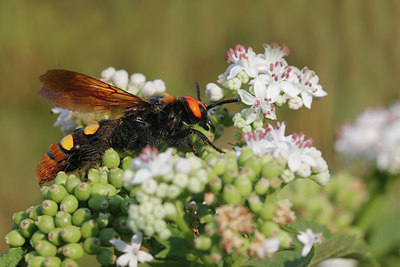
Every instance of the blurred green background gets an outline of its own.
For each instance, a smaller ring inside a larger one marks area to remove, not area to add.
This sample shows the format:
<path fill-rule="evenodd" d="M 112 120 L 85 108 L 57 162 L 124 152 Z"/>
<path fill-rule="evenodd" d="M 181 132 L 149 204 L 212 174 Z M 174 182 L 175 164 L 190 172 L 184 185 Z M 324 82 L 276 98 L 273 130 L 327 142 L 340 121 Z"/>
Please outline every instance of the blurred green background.
<path fill-rule="evenodd" d="M 194 85 L 196 81 L 204 88 L 206 83 L 215 81 L 218 75 L 226 70 L 228 65 L 224 60 L 225 51 L 237 44 L 249 45 L 257 52 L 263 52 L 262 44 L 274 42 L 287 45 L 292 52 L 287 59 L 289 64 L 300 68 L 307 66 L 318 74 L 322 85 L 329 95 L 322 100 L 313 102 L 311 110 L 290 111 L 285 109 L 277 109 L 278 119 L 288 121 L 288 133 L 302 131 L 314 140 L 316 147 L 322 151 L 332 170 L 341 166 L 334 156 L 332 146 L 335 129 L 342 122 L 352 119 L 367 106 L 388 105 L 399 99 L 400 69 L 400 1 L 336 1 L 208 1 L 0 1 L 0 126 L 0 184 L 0 236 L 4 237 L 10 229 L 12 214 L 40 202 L 40 192 L 36 180 L 35 169 L 40 156 L 47 151 L 48 146 L 62 137 L 61 130 L 52 126 L 57 116 L 50 114 L 51 105 L 38 97 L 37 92 L 40 87 L 38 77 L 48 69 L 59 68 L 68 69 L 99 77 L 101 71 L 110 66 L 120 69 L 126 69 L 129 73 L 142 72 L 151 80 L 159 78 L 165 81 L 169 93 L 179 95 L 195 95 Z M 226 132 L 224 140 L 219 140 L 218 145 L 226 147 L 233 134 Z M 8 249 L 4 242 L 0 242 L 0 253 Z"/>

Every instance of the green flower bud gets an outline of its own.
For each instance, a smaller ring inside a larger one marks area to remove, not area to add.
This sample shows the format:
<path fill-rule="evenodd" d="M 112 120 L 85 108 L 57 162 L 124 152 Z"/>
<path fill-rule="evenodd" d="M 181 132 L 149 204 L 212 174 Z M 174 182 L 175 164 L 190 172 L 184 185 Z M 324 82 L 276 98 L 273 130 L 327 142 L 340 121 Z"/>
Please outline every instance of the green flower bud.
<path fill-rule="evenodd" d="M 122 203 L 124 199 L 119 195 L 113 195 L 107 198 L 108 199 L 109 209 L 111 213 L 116 214 L 120 212 L 121 210 L 121 203 Z"/>
<path fill-rule="evenodd" d="M 234 178 L 238 177 L 239 174 L 237 170 L 231 169 L 229 169 L 223 173 L 221 178 L 222 178 L 223 185 L 224 184 L 229 184 L 233 182 Z"/>
<path fill-rule="evenodd" d="M 29 260 L 28 265 L 30 267 L 41 267 L 44 265 L 42 265 L 45 259 L 45 257 L 41 256 L 36 256 L 34 257 L 33 257 Z"/>
<path fill-rule="evenodd" d="M 282 184 L 282 180 L 281 179 L 277 177 L 274 177 L 270 179 L 270 184 L 272 188 L 276 189 L 280 188 L 281 184 Z"/>
<path fill-rule="evenodd" d="M 55 256 L 57 252 L 57 247 L 49 242 L 50 241 L 42 240 L 38 240 L 35 245 L 35 249 L 38 253 L 39 255 L 44 257 Z"/>
<path fill-rule="evenodd" d="M 81 231 L 82 237 L 86 239 L 87 238 L 97 236 L 97 235 L 99 231 L 99 226 L 97 222 L 93 219 L 90 220 L 85 222 L 81 225 Z"/>
<path fill-rule="evenodd" d="M 55 216 L 58 210 L 58 206 L 56 202 L 52 200 L 45 200 L 42 202 L 41 209 L 42 214 L 46 215 Z"/>
<path fill-rule="evenodd" d="M 79 267 L 78 263 L 74 260 L 70 258 L 67 258 L 63 260 L 60 266 L 61 267 Z"/>
<path fill-rule="evenodd" d="M 37 228 L 33 219 L 29 218 L 25 218 L 27 219 L 22 220 L 19 226 L 20 233 L 26 238 L 27 238 L 31 237 L 33 233 L 37 230 Z"/>
<path fill-rule="evenodd" d="M 78 208 L 79 204 L 78 199 L 73 195 L 68 195 L 61 201 L 60 206 L 60 210 L 65 212 L 72 213 Z"/>
<path fill-rule="evenodd" d="M 92 255 L 93 254 L 97 254 L 100 250 L 101 246 L 100 241 L 98 238 L 92 237 L 88 237 L 83 243 L 83 248 L 85 252 Z"/>
<path fill-rule="evenodd" d="M 97 169 L 90 169 L 88 172 L 88 180 L 92 182 L 92 184 L 95 184 L 99 182 L 99 173 Z"/>
<path fill-rule="evenodd" d="M 79 227 L 73 225 L 69 225 L 69 226 L 64 227 L 61 232 L 61 236 L 63 241 L 67 243 L 74 243 L 78 242 L 81 238 L 81 231 Z"/>
<path fill-rule="evenodd" d="M 110 169 L 114 167 L 118 167 L 120 163 L 120 158 L 118 154 L 113 148 L 108 148 L 110 149 L 106 150 L 104 154 L 102 159 L 103 165 L 107 166 Z"/>
<path fill-rule="evenodd" d="M 116 229 L 121 233 L 129 233 L 131 232 L 127 225 L 128 217 L 129 216 L 123 215 L 122 215 L 118 217 L 116 223 Z"/>
<path fill-rule="evenodd" d="M 218 158 L 213 166 L 213 169 L 215 173 L 219 176 L 221 176 L 227 169 L 227 159 L 223 158 Z"/>
<path fill-rule="evenodd" d="M 28 215 L 29 213 L 29 218 L 35 219 L 39 216 L 42 215 L 41 206 L 42 205 L 37 205 L 35 206 L 31 206 L 31 207 L 27 209 Z"/>
<path fill-rule="evenodd" d="M 267 192 L 269 188 L 270 184 L 270 180 L 267 179 L 263 177 L 256 183 L 254 189 L 257 194 L 261 196 L 264 196 Z"/>
<path fill-rule="evenodd" d="M 34 247 L 37 241 L 42 240 L 46 240 L 47 237 L 46 234 L 45 234 L 38 230 L 39 231 L 34 232 L 30 239 L 30 243 L 32 247 Z"/>
<path fill-rule="evenodd" d="M 197 178 L 191 178 L 189 179 L 188 190 L 191 192 L 196 194 L 202 192 L 204 190 L 205 184 L 201 183 Z"/>
<path fill-rule="evenodd" d="M 168 187 L 167 196 L 171 199 L 175 199 L 181 192 L 180 188 L 176 187 L 178 186 L 173 185 L 169 185 Z"/>
<path fill-rule="evenodd" d="M 167 228 L 163 229 L 159 234 L 158 237 L 162 240 L 166 240 L 170 238 L 172 234 L 170 230 Z"/>
<path fill-rule="evenodd" d="M 293 240 L 287 231 L 280 230 L 278 234 L 278 237 L 280 241 L 280 247 L 284 248 L 288 248 L 293 244 Z"/>
<path fill-rule="evenodd" d="M 104 169 L 99 171 L 99 178 L 98 183 L 101 184 L 107 185 L 108 183 L 108 169 L 105 169 L 106 168 L 108 168 L 104 166 L 103 168 L 105 168 Z"/>
<path fill-rule="evenodd" d="M 83 182 L 76 185 L 76 187 L 74 189 L 74 194 L 76 198 L 80 201 L 86 201 L 90 198 L 92 191 L 91 185 L 85 182 Z"/>
<path fill-rule="evenodd" d="M 25 211 L 20 211 L 16 213 L 15 212 L 12 218 L 13 222 L 17 225 L 19 225 L 22 220 L 28 218 L 28 213 Z"/>
<path fill-rule="evenodd" d="M 210 238 L 206 236 L 200 236 L 194 239 L 194 244 L 195 248 L 200 249 L 198 250 L 206 251 L 210 249 L 211 248 L 212 242 L 211 238 Z"/>
<path fill-rule="evenodd" d="M 65 185 L 68 178 L 68 176 L 65 172 L 61 171 L 60 171 L 55 178 L 54 181 L 55 184 L 63 185 L 63 186 Z"/>
<path fill-rule="evenodd" d="M 228 204 L 237 204 L 241 202 L 241 195 L 237 188 L 233 185 L 232 184 L 228 184 L 224 186 L 223 191 L 223 197 L 224 201 Z"/>
<path fill-rule="evenodd" d="M 80 226 L 85 222 L 91 219 L 92 218 L 92 214 L 89 208 L 79 208 L 73 213 L 72 218 L 72 224 L 78 226 Z"/>
<path fill-rule="evenodd" d="M 262 176 L 268 178 L 279 177 L 285 168 L 286 166 L 286 161 L 283 159 L 273 159 L 275 160 L 271 160 L 264 164 L 261 171 Z"/>
<path fill-rule="evenodd" d="M 65 184 L 65 187 L 68 193 L 72 194 L 74 192 L 74 188 L 79 184 L 81 183 L 81 180 L 74 175 L 70 175 L 67 180 Z"/>
<path fill-rule="evenodd" d="M 158 185 L 156 191 L 156 196 L 160 198 L 165 198 L 167 195 L 168 189 L 168 185 L 166 183 L 162 182 L 159 184 Z"/>
<path fill-rule="evenodd" d="M 128 169 L 133 169 L 131 164 L 133 159 L 132 157 L 128 156 L 126 157 L 122 160 L 122 168 L 124 171 Z"/>
<path fill-rule="evenodd" d="M 275 210 L 276 208 L 274 204 L 264 203 L 263 207 L 262 208 L 259 212 L 259 216 L 263 219 L 265 220 L 269 220 L 272 219 L 273 214 L 274 216 Z"/>
<path fill-rule="evenodd" d="M 56 228 L 49 232 L 48 235 L 48 241 L 49 241 L 53 244 L 57 246 L 61 246 L 64 242 L 63 241 L 61 234 L 63 228 Z"/>
<path fill-rule="evenodd" d="M 155 232 L 155 231 L 154 227 L 150 225 L 146 225 L 144 228 L 144 234 L 147 236 L 153 236 Z"/>
<path fill-rule="evenodd" d="M 118 168 L 112 168 L 108 174 L 108 182 L 116 188 L 118 189 L 122 188 L 123 183 L 122 180 L 122 176 L 124 172 L 122 169 Z"/>
<path fill-rule="evenodd" d="M 48 196 L 49 194 L 50 199 L 58 203 L 60 203 L 62 199 L 66 196 L 67 196 L 68 193 L 66 189 L 63 185 L 62 185 L 55 184 L 51 185 L 48 191 Z"/>
<path fill-rule="evenodd" d="M 235 186 L 243 197 L 248 197 L 252 192 L 253 188 L 252 183 L 249 178 L 248 178 L 244 176 L 239 176 L 238 178 L 234 179 L 234 184 Z"/>
<path fill-rule="evenodd" d="M 25 238 L 23 236 L 20 232 L 19 230 L 12 230 L 6 235 L 5 240 L 5 241 L 9 246 L 14 247 L 18 247 L 22 246 L 25 242 Z"/>
<path fill-rule="evenodd" d="M 163 202 L 164 213 L 165 211 L 165 216 L 167 216 L 169 218 L 174 218 L 176 216 L 177 212 L 176 208 L 175 208 L 174 204 L 173 204 L 169 202 L 165 202 L 164 204 Z"/>
<path fill-rule="evenodd" d="M 53 257 L 46 257 L 43 262 L 42 265 L 44 267 L 59 267 L 61 264 L 61 259 L 55 256 L 51 256 Z"/>
<path fill-rule="evenodd" d="M 263 202 L 260 199 L 258 195 L 251 195 L 248 199 L 248 203 L 251 211 L 254 213 L 259 213 L 263 206 Z"/>
<path fill-rule="evenodd" d="M 280 230 L 279 226 L 271 221 L 265 221 L 261 227 L 261 231 L 264 235 L 264 236 L 268 238 L 271 237 L 275 237 L 279 234 Z"/>
<path fill-rule="evenodd" d="M 30 263 L 28 262 L 33 258 L 37 256 L 39 256 L 39 253 L 38 255 L 37 251 L 34 250 L 30 252 L 26 254 L 25 253 L 24 259 L 26 263 Z"/>
<path fill-rule="evenodd" d="M 105 196 L 99 195 L 95 194 L 97 195 L 92 195 L 89 200 L 88 203 L 89 208 L 95 211 L 99 211 L 108 209 L 109 205 L 107 200 Z"/>
<path fill-rule="evenodd" d="M 39 230 L 44 233 L 46 234 L 53 230 L 55 228 L 54 221 L 53 217 L 52 217 L 48 215 L 41 215 L 36 218 L 35 223 Z"/>
<path fill-rule="evenodd" d="M 92 184 L 92 195 L 96 195 L 107 196 L 108 192 L 109 194 L 107 186 L 105 184 L 95 183 L 97 184 Z"/>
<path fill-rule="evenodd" d="M 282 180 L 286 183 L 288 183 L 294 180 L 295 176 L 294 173 L 289 170 L 290 169 L 286 169 L 282 172 L 281 176 Z"/>
<path fill-rule="evenodd" d="M 324 171 L 326 172 L 322 172 L 317 174 L 313 176 L 313 179 L 319 184 L 323 186 L 325 186 L 330 180 L 330 175 L 329 171 Z"/>
<path fill-rule="evenodd" d="M 78 259 L 82 257 L 84 253 L 83 249 L 81 245 L 77 243 L 71 243 L 64 245 L 62 248 L 62 253 L 65 257 L 73 259 Z"/>
<path fill-rule="evenodd" d="M 188 185 L 189 181 L 188 175 L 183 173 L 177 173 L 174 177 L 172 181 L 174 185 L 175 185 L 181 188 L 185 188 Z"/>
<path fill-rule="evenodd" d="M 249 179 L 251 180 L 249 181 L 255 182 L 259 179 L 258 178 L 255 173 L 251 168 L 247 167 L 243 167 L 240 172 L 239 175 L 239 176 L 243 176 L 248 178 Z"/>
<path fill-rule="evenodd" d="M 255 156 L 242 163 L 242 166 L 245 167 L 250 168 L 253 172 L 255 177 L 258 177 L 256 176 L 260 175 L 261 169 L 262 166 L 261 161 L 258 157 Z"/>
<path fill-rule="evenodd" d="M 106 187 L 106 196 L 112 196 L 117 194 L 117 191 L 115 187 L 111 184 L 107 184 L 105 185 Z"/>
<path fill-rule="evenodd" d="M 107 227 L 113 221 L 113 217 L 111 213 L 107 212 L 100 212 L 98 215 L 97 219 L 96 217 L 96 221 L 98 224 L 100 229 Z"/>
<path fill-rule="evenodd" d="M 239 159 L 239 164 L 242 165 L 248 160 L 253 158 L 254 157 L 254 153 L 252 149 L 251 148 L 246 146 L 242 148 L 241 153 Z"/>
<path fill-rule="evenodd" d="M 111 250 L 103 248 L 101 248 L 96 256 L 97 261 L 102 265 L 106 266 L 110 266 L 115 264 L 117 260 L 117 258 Z"/>
<path fill-rule="evenodd" d="M 54 220 L 55 222 L 55 226 L 58 227 L 64 227 L 70 225 L 71 225 L 72 219 L 71 213 L 70 215 L 69 213 L 62 211 L 58 211 L 55 216 Z"/>
<path fill-rule="evenodd" d="M 136 203 L 134 199 L 130 197 L 131 198 L 125 198 L 121 204 L 121 212 L 124 214 L 128 214 L 128 211 L 131 204 L 135 204 Z"/>
<path fill-rule="evenodd" d="M 208 236 L 212 236 L 217 233 L 217 226 L 214 222 L 210 222 L 206 224 L 204 230 L 205 228 L 205 232 Z"/>
<path fill-rule="evenodd" d="M 212 191 L 213 192 L 217 194 L 222 188 L 222 182 L 220 178 L 219 177 L 215 177 L 211 179 L 210 184 L 210 188 Z"/>
<path fill-rule="evenodd" d="M 50 186 L 44 186 L 40 189 L 41 193 L 41 194 L 44 200 L 50 199 L 50 197 L 48 193 L 48 192 L 50 188 Z"/>
<path fill-rule="evenodd" d="M 120 235 L 112 228 L 105 228 L 101 230 L 100 229 L 99 236 L 100 242 L 102 246 L 107 247 L 109 247 L 113 245 L 108 241 L 115 239 L 120 239 Z"/>

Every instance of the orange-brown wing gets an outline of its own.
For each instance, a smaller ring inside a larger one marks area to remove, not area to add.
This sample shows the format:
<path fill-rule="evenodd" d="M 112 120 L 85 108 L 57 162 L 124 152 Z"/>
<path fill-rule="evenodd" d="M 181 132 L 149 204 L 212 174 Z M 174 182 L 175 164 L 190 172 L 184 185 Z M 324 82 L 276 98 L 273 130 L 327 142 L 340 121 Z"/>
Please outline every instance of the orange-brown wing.
<path fill-rule="evenodd" d="M 152 106 L 150 102 L 111 85 L 86 75 L 66 70 L 50 70 L 40 77 L 40 81 L 44 84 L 39 91 L 39 95 L 58 107 L 74 111 L 90 113 L 101 113 L 111 115 L 115 115 L 122 114 L 127 111 L 143 110 Z"/>

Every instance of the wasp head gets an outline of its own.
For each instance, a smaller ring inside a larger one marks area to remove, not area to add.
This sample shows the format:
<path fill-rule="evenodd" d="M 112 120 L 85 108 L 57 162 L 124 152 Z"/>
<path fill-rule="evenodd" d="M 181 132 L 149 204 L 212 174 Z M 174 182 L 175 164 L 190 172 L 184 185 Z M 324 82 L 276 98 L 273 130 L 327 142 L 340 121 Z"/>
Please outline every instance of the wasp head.
<path fill-rule="evenodd" d="M 207 131 L 211 130 L 213 133 L 215 130 L 215 128 L 213 124 L 209 118 L 207 113 L 207 109 L 205 105 L 200 101 L 192 97 L 188 96 L 183 96 L 181 98 L 185 107 L 187 115 L 187 119 L 189 124 L 198 124 L 202 127 Z"/>

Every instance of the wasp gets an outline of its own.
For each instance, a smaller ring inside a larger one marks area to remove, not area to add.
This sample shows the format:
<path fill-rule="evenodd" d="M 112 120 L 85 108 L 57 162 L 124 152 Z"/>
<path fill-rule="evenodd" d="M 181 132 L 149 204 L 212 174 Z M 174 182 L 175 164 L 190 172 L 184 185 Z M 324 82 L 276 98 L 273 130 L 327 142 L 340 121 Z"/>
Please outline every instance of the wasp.
<path fill-rule="evenodd" d="M 86 162 L 96 162 L 109 147 L 121 151 L 130 151 L 139 150 L 147 146 L 155 147 L 163 141 L 170 146 L 188 145 L 193 151 L 197 151 L 189 137 L 194 135 L 199 137 L 203 142 L 211 146 L 217 151 L 222 152 L 219 148 L 214 145 L 201 131 L 194 129 L 192 125 L 198 125 L 208 131 L 214 131 L 215 128 L 208 115 L 207 111 L 216 106 L 228 103 L 238 102 L 240 99 L 229 99 L 216 102 L 206 106 L 200 101 L 200 91 L 197 85 L 197 99 L 190 96 L 175 97 L 167 94 L 152 96 L 144 99 L 104 82 L 81 73 L 65 70 L 49 70 L 39 78 L 43 85 L 39 91 L 39 95 L 57 107 L 73 111 L 89 113 L 101 113 L 115 117 L 122 114 L 119 118 L 100 121 L 75 130 L 50 146 L 48 152 L 41 157 L 36 171 L 40 185 L 47 182 L 51 182 L 59 171 L 69 172 L 78 169 Z"/>

